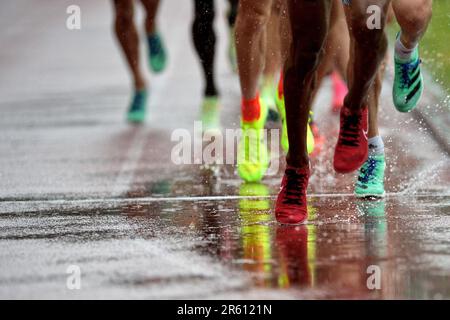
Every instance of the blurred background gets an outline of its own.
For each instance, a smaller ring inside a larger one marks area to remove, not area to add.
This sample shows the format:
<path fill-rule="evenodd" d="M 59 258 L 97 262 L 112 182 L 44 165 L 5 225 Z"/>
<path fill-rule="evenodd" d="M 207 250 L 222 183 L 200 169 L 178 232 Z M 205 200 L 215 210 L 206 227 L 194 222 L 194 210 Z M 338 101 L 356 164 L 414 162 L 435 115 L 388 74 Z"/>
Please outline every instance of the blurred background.
<path fill-rule="evenodd" d="M 450 25 L 450 2 L 445 0 L 434 0 L 433 5 L 433 17 L 428 30 L 421 44 L 423 58 L 426 62 L 426 67 L 436 82 L 442 86 L 442 88 L 448 92 L 450 87 L 450 43 L 449 39 Z"/>

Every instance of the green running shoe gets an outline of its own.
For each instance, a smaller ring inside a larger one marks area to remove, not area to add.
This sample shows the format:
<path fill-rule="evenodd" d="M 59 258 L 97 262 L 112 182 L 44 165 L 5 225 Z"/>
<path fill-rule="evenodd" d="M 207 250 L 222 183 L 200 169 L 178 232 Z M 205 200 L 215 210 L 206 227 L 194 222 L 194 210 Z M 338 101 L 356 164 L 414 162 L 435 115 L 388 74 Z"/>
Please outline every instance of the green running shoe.
<path fill-rule="evenodd" d="M 144 88 L 143 90 L 139 90 L 135 91 L 135 93 L 127 114 L 127 117 L 128 121 L 135 123 L 142 123 L 145 119 L 146 114 L 147 94 L 148 96 L 147 92 Z"/>
<path fill-rule="evenodd" d="M 162 38 L 158 32 L 147 37 L 148 41 L 149 51 L 149 60 L 150 68 L 156 73 L 162 72 L 165 68 L 167 63 L 167 56 L 166 52 Z"/>
<path fill-rule="evenodd" d="M 411 60 L 407 61 L 401 59 L 395 55 L 395 73 L 393 89 L 393 99 L 396 109 L 401 112 L 409 112 L 417 106 L 423 92 L 423 78 L 420 67 L 421 61 L 419 57 L 419 51 L 417 47 L 412 54 Z"/>
<path fill-rule="evenodd" d="M 219 100 L 217 96 L 212 96 L 208 97 L 205 97 L 202 104 L 201 109 L 201 116 L 203 132 L 207 132 L 213 134 L 220 131 L 220 107 Z"/>
<path fill-rule="evenodd" d="M 277 122 L 279 118 L 279 116 L 276 108 L 276 94 L 277 96 L 276 90 L 277 92 L 275 85 L 270 83 L 265 83 L 262 87 L 261 94 L 261 98 L 268 107 L 268 115 L 267 119 L 268 121 Z"/>
<path fill-rule="evenodd" d="M 284 96 L 280 96 L 279 92 L 277 89 L 276 99 L 276 103 L 281 120 L 282 124 L 281 140 L 281 144 L 283 151 L 287 153 L 289 149 L 288 133 L 287 128 L 286 114 L 285 107 Z M 310 155 L 314 150 L 315 146 L 314 137 L 313 133 L 309 124 L 308 124 L 307 131 L 307 151 Z M 311 112 L 308 122 L 309 123 L 311 122 Z"/>
<path fill-rule="evenodd" d="M 356 183 L 355 190 L 355 195 L 360 198 L 371 197 L 379 198 L 384 197 L 385 193 L 384 186 L 384 175 L 386 166 L 385 159 L 385 155 L 375 155 L 373 156 L 369 155 L 366 161 L 360 169 L 358 179 Z"/>
<path fill-rule="evenodd" d="M 260 106 L 261 110 L 259 119 L 251 122 L 247 122 L 241 121 L 242 135 L 239 142 L 237 156 L 238 173 L 242 179 L 248 182 L 259 182 L 263 177 L 268 168 L 269 162 L 269 157 L 267 147 L 264 142 L 264 126 L 266 121 L 268 110 L 267 106 L 260 98 Z"/>

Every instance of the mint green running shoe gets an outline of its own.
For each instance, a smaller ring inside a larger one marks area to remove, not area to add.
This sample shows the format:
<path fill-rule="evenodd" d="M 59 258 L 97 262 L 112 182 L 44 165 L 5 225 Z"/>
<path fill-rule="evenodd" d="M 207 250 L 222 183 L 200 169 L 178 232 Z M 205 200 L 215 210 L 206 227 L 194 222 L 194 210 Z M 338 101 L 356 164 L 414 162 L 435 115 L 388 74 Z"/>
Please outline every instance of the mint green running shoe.
<path fill-rule="evenodd" d="M 423 92 L 423 78 L 420 67 L 421 61 L 419 57 L 419 51 L 417 47 L 412 54 L 411 60 L 407 61 L 401 59 L 395 54 L 395 73 L 393 89 L 393 101 L 396 108 L 399 112 L 409 112 L 417 106 Z"/>
<path fill-rule="evenodd" d="M 369 155 L 368 158 L 359 171 L 359 175 L 356 184 L 355 189 L 355 193 L 356 197 L 362 198 L 369 197 L 380 198 L 384 197 L 385 193 L 384 186 L 384 176 L 386 165 L 385 158 L 385 154 L 381 155 L 375 155 L 373 156 Z"/>
<path fill-rule="evenodd" d="M 156 73 L 162 72 L 165 68 L 167 63 L 167 56 L 164 44 L 162 38 L 158 32 L 147 37 L 148 41 L 149 51 L 149 60 L 150 68 Z"/>
<path fill-rule="evenodd" d="M 204 133 L 215 134 L 220 132 L 220 107 L 219 100 L 217 96 L 213 96 L 209 97 L 205 97 L 202 104 L 201 108 L 201 112 L 202 128 Z"/>
<path fill-rule="evenodd" d="M 140 123 L 144 121 L 145 119 L 146 114 L 147 94 L 148 96 L 147 92 L 144 88 L 143 90 L 139 90 L 135 91 L 133 99 L 131 103 L 128 111 L 127 116 L 128 121 L 136 123 Z"/>

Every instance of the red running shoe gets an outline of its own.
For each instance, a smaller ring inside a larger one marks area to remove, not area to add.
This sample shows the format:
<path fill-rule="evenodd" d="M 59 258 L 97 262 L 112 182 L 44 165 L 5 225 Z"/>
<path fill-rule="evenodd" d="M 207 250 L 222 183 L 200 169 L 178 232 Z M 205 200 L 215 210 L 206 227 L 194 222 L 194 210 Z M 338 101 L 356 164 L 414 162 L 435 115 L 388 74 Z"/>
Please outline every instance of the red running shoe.
<path fill-rule="evenodd" d="M 302 168 L 297 168 L 289 166 L 286 169 L 281 185 L 281 189 L 278 195 L 275 211 L 277 221 L 284 224 L 298 224 L 304 222 L 307 217 L 307 208 L 306 191 L 310 174 L 309 165 Z"/>
<path fill-rule="evenodd" d="M 317 125 L 313 120 L 310 124 L 310 127 L 314 137 L 314 149 L 312 153 L 311 152 L 311 156 L 315 156 L 319 154 L 321 151 L 324 144 L 325 144 L 326 138 L 321 134 Z"/>
<path fill-rule="evenodd" d="M 332 110 L 334 112 L 338 113 L 342 107 L 344 102 L 344 98 L 345 98 L 348 92 L 348 89 L 346 84 L 344 81 L 338 73 L 338 72 L 334 71 L 331 75 L 332 85 L 333 89 Z"/>
<path fill-rule="evenodd" d="M 334 160 L 334 168 L 337 173 L 350 173 L 360 168 L 367 159 L 368 155 L 368 139 L 367 135 L 368 125 L 368 109 L 367 107 L 357 113 L 353 112 L 345 106 L 341 109 L 340 118 L 340 130 L 337 144 L 335 149 Z"/>

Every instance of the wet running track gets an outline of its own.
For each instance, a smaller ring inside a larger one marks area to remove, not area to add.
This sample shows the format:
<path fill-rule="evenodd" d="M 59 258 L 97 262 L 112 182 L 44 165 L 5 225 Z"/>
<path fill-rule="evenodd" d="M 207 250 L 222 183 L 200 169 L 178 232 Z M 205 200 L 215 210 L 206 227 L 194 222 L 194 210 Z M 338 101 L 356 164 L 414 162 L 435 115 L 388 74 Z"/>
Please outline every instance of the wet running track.
<path fill-rule="evenodd" d="M 329 82 L 325 83 L 316 105 L 316 120 L 328 139 L 323 149 L 312 159 L 313 171 L 309 189 L 310 217 L 308 224 L 295 227 L 280 226 L 274 221 L 272 208 L 281 176 L 275 173 L 258 184 L 242 184 L 231 165 L 174 165 L 170 154 L 176 143 L 170 138 L 174 129 L 186 129 L 194 135 L 194 121 L 198 120 L 202 86 L 199 67 L 190 42 L 191 5 L 189 1 L 164 0 L 159 21 L 170 52 L 170 66 L 164 74 L 151 77 L 150 115 L 144 126 L 130 126 L 123 121 L 129 97 L 127 73 L 111 31 L 111 4 L 106 1 L 77 0 L 82 12 L 82 29 L 74 32 L 65 28 L 66 9 L 73 1 L 35 0 L 35 9 L 25 0 L 0 3 L 0 111 L 0 298 L 93 298 L 209 298 L 289 299 L 338 298 L 406 298 L 433 299 L 450 298 L 450 159 L 416 116 L 395 112 L 390 99 L 389 78 L 383 92 L 381 121 L 388 162 L 386 186 L 388 194 L 384 200 L 357 200 L 352 196 L 354 175 L 338 175 L 333 172 L 331 162 L 339 119 L 330 110 Z M 217 25 L 219 36 L 217 67 L 222 98 L 222 124 L 224 128 L 237 128 L 239 124 L 239 86 L 226 59 L 227 35 L 224 18 L 225 6 L 221 3 Z M 80 271 L 81 289 L 72 291 L 67 284 L 73 268 Z M 433 105 L 421 105 L 432 110 Z"/>

